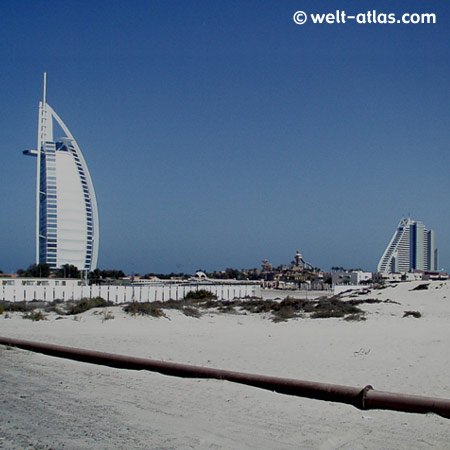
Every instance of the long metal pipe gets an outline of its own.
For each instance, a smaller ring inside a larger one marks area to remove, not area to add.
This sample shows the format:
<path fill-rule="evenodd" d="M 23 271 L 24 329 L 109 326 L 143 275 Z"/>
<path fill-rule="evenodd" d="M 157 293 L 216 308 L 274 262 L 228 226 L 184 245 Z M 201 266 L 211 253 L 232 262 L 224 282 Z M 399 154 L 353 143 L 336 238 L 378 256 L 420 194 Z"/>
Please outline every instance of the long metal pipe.
<path fill-rule="evenodd" d="M 450 418 L 450 400 L 418 396 L 376 391 L 369 385 L 363 388 L 338 385 L 244 373 L 198 366 L 153 360 L 75 348 L 16 339 L 0 337 L 0 344 L 16 347 L 53 356 L 117 368 L 133 370 L 146 370 L 168 375 L 189 378 L 201 378 L 225 380 L 256 387 L 280 393 L 315 399 L 349 404 L 361 410 L 382 409 L 418 413 L 434 413 L 446 418 Z"/>

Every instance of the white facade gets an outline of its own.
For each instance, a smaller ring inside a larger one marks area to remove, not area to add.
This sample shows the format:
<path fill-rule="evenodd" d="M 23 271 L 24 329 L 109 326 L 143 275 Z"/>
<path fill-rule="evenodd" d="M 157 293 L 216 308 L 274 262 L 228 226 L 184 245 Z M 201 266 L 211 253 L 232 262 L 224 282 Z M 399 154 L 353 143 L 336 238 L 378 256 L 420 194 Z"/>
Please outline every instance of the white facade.
<path fill-rule="evenodd" d="M 372 272 L 366 272 L 359 270 L 358 271 L 332 272 L 331 275 L 332 286 L 343 285 L 358 285 L 365 282 L 372 280 L 373 276 Z"/>
<path fill-rule="evenodd" d="M 350 284 L 351 282 L 351 277 L 350 272 L 346 271 L 342 272 L 332 272 L 331 275 L 331 281 L 333 286 L 339 285 Z"/>
<path fill-rule="evenodd" d="M 358 285 L 369 281 L 372 280 L 373 276 L 372 272 L 356 271 L 352 271 L 350 275 L 351 275 L 350 280 L 351 284 Z"/>
<path fill-rule="evenodd" d="M 67 264 L 75 265 L 79 270 L 91 271 L 97 267 L 99 236 L 98 212 L 94 187 L 83 155 L 76 141 L 63 121 L 46 101 L 46 74 L 44 74 L 44 91 L 43 100 L 39 105 L 39 118 L 37 150 L 28 150 L 23 153 L 37 157 L 36 214 L 36 263 L 48 263 L 53 270 Z M 54 140 L 53 127 L 54 120 L 66 135 Z"/>
<path fill-rule="evenodd" d="M 390 282 L 411 281 L 416 281 L 426 279 L 429 277 L 425 277 L 423 272 L 405 272 L 403 273 L 380 273 L 380 276 L 382 280 Z"/>

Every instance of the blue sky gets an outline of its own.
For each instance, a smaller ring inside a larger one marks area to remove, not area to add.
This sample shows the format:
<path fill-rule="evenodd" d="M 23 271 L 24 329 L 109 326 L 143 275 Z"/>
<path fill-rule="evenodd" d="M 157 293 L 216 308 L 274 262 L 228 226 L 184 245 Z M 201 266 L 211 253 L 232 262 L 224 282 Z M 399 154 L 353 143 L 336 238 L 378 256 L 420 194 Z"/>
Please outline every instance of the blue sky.
<path fill-rule="evenodd" d="M 2 168 L 1 182 L 0 269 L 11 273 L 34 262 L 35 228 L 35 161 L 21 155 L 23 149 L 36 147 L 37 107 L 42 95 L 42 73 L 48 72 L 48 102 L 63 119 L 81 146 L 93 179 L 99 206 L 101 235 L 98 267 L 122 269 L 128 273 L 169 272 L 257 267 L 263 257 L 275 264 L 289 263 L 299 248 L 307 261 L 326 270 L 335 265 L 373 270 L 402 216 L 408 215 L 435 230 L 443 268 L 450 269 L 449 206 L 450 5 L 441 1 L 180 1 L 98 1 L 8 0 L 0 3 L 1 102 L 4 110 L 0 117 Z M 437 24 L 298 24 L 292 21 L 293 12 L 326 13 L 339 9 L 353 15 L 371 10 L 387 13 L 436 13 Z"/>

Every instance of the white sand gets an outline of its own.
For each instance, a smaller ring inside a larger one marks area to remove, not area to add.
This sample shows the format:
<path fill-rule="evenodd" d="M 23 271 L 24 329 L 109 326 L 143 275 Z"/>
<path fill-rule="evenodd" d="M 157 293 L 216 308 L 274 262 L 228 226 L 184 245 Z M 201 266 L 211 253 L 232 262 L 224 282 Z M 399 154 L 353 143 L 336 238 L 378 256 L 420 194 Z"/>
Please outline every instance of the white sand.
<path fill-rule="evenodd" d="M 222 381 L 182 379 L 146 372 L 120 370 L 55 358 L 0 346 L 0 448 L 54 448 L 269 449 L 450 449 L 450 421 L 437 416 L 381 411 L 360 411 L 348 405 L 292 397 Z M 79 321 L 69 317 L 56 321 L 56 315 L 49 315 L 45 321 L 33 322 L 16 313 L 9 318 L 0 317 L 0 335 L 95 350 L 246 372 L 363 387 L 369 383 L 377 390 L 446 398 L 450 398 L 448 370 L 450 363 L 450 282 L 430 282 L 429 290 L 411 291 L 419 282 L 402 283 L 355 298 L 389 299 L 400 303 L 363 304 L 367 319 L 363 322 L 347 322 L 341 319 L 298 319 L 273 324 L 269 316 L 208 313 L 199 319 L 184 316 L 180 311 L 170 311 L 167 318 L 130 317 L 120 307 L 108 308 L 115 318 L 104 322 L 99 311 L 91 310 L 79 316 Z M 402 317 L 407 310 L 421 311 L 422 318 Z"/>

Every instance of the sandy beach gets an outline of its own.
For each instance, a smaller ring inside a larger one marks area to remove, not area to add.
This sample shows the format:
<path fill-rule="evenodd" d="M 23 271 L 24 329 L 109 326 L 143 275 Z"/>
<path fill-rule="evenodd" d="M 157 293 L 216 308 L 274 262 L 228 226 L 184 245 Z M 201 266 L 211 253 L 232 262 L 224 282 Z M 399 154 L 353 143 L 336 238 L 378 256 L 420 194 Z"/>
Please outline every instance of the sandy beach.
<path fill-rule="evenodd" d="M 1 397 L 0 448 L 76 449 L 139 448 L 178 449 L 441 449 L 450 448 L 450 421 L 432 414 L 424 415 L 375 410 L 361 411 L 347 405 L 288 396 L 217 380 L 182 379 L 141 371 L 127 371 L 61 359 L 0 346 L 0 381 Z M 37 321 L 25 320 L 19 312 L 0 315 L 0 335 L 9 337 L 161 360 L 246 372 L 361 387 L 370 384 L 377 390 L 450 399 L 450 385 L 447 371 L 450 364 L 450 281 L 432 281 L 428 282 L 406 282 L 358 295 L 358 299 L 376 299 L 382 302 L 359 305 L 366 312 L 364 321 L 347 321 L 339 318 L 313 319 L 308 316 L 275 323 L 268 313 L 254 314 L 246 312 L 222 313 L 209 309 L 199 318 L 189 317 L 176 310 L 165 310 L 166 317 L 157 318 L 128 315 L 118 306 L 107 308 L 108 321 L 104 310 L 96 309 L 74 316 L 46 315 L 46 320 Z M 405 311 L 418 311 L 422 317 L 405 316 Z M 413 290 L 419 285 L 428 284 L 427 289 Z"/>

